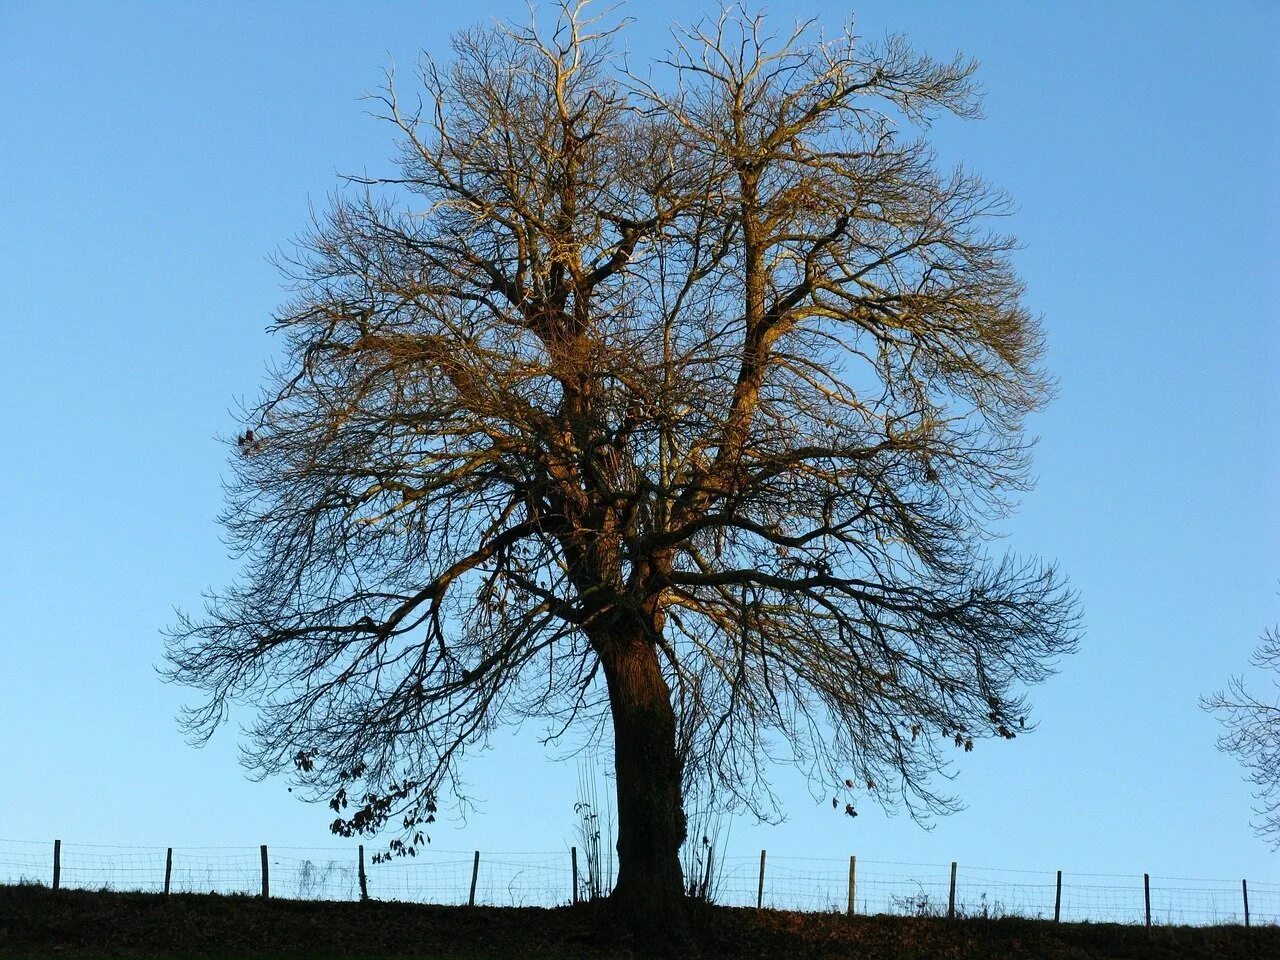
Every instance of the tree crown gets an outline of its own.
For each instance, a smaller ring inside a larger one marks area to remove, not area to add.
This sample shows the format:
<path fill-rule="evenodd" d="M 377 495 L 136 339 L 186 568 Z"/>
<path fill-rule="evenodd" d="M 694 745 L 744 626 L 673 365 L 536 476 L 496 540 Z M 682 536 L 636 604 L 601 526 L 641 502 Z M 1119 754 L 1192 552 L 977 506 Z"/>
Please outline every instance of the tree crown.
<path fill-rule="evenodd" d="M 920 56 L 899 37 L 869 44 L 849 29 L 826 41 L 806 25 L 774 38 L 759 17 L 728 13 L 678 32 L 661 80 L 627 71 L 612 28 L 568 2 L 550 32 L 501 24 L 456 36 L 450 64 L 423 61 L 420 97 L 408 105 L 391 82 L 375 102 L 399 135 L 398 175 L 340 193 L 288 262 L 297 293 L 276 318 L 288 345 L 286 361 L 244 420 L 225 520 L 245 576 L 171 631 L 171 676 L 209 692 L 187 720 L 206 737 L 239 697 L 257 709 L 248 761 L 264 775 L 287 768 L 339 812 L 336 831 L 375 829 L 394 814 L 411 830 L 431 816 L 463 753 L 505 719 L 546 718 L 552 740 L 576 723 L 601 732 L 608 702 L 598 668 L 619 630 L 634 627 L 659 650 L 677 714 L 679 750 L 688 783 L 770 813 L 763 766 L 777 756 L 799 764 L 823 793 L 863 794 L 925 814 L 953 804 L 932 785 L 949 745 L 968 750 L 981 736 L 1013 737 L 1025 724 L 1024 687 L 1042 680 L 1075 640 L 1075 603 L 1050 564 L 989 556 L 983 544 L 1027 476 L 1023 419 L 1047 397 L 1039 330 L 1009 259 L 1014 241 L 990 228 L 1009 201 L 967 171 L 941 172 L 923 134 L 937 112 L 977 115 L 972 62 Z"/>

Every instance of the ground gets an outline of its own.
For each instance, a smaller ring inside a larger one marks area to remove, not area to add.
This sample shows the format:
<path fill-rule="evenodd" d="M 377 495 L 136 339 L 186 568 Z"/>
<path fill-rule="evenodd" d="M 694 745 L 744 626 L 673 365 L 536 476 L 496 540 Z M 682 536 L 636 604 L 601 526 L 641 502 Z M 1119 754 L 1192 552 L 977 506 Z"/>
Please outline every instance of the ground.
<path fill-rule="evenodd" d="M 470 960 L 620 960 L 644 955 L 643 944 L 628 937 L 598 904 L 549 909 L 533 908 L 450 907 L 389 902 L 339 903 L 260 899 L 243 896 L 142 894 L 61 890 L 29 885 L 0 887 L 0 957 L 256 958 Z M 1280 927 L 1137 927 L 1108 924 L 1062 924 L 1018 918 L 949 920 L 933 917 L 863 917 L 705 906 L 693 912 L 691 923 L 699 954 L 705 960 L 752 958 L 874 958 L 878 960 L 968 960 L 972 958 L 1047 960 L 1126 960 L 1130 958 L 1245 960 L 1280 958 Z"/>

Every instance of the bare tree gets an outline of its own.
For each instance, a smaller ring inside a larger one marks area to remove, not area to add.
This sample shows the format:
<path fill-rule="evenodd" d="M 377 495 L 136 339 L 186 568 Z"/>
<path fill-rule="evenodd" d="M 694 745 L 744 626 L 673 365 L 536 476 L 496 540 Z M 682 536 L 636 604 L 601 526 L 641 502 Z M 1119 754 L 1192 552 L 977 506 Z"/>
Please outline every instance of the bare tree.
<path fill-rule="evenodd" d="M 679 929 L 684 795 L 698 789 L 770 816 L 767 765 L 791 760 L 851 815 L 861 794 L 924 815 L 953 805 L 933 784 L 950 748 L 969 750 L 980 737 L 1012 738 L 1025 724 L 1024 692 L 1075 644 L 1076 604 L 1050 565 L 988 554 L 989 529 L 1025 484 L 1024 417 L 1046 398 L 1039 331 L 1007 256 L 1014 242 L 989 227 L 1008 202 L 969 172 L 940 173 L 922 135 L 934 113 L 977 114 L 972 63 L 919 56 L 901 40 L 813 39 L 806 25 L 775 39 L 757 17 L 730 14 L 677 32 L 664 83 L 626 71 L 611 30 L 574 2 L 562 6 L 552 32 L 501 25 L 456 36 L 450 64 L 423 62 L 421 98 L 406 103 L 391 82 L 376 101 L 399 135 L 399 173 L 340 194 L 287 264 L 298 293 L 277 315 L 288 357 L 244 422 L 225 521 L 245 575 L 170 632 L 171 676 L 209 694 L 187 717 L 196 736 L 208 736 L 238 700 L 257 710 L 248 760 L 262 776 L 287 769 L 338 812 L 335 832 L 376 831 L 394 817 L 407 833 L 391 847 L 408 852 L 454 780 L 462 755 L 502 722 L 543 717 L 551 740 L 574 727 L 612 739 L 617 791 L 619 875 L 613 898 L 631 915 Z"/>
<path fill-rule="evenodd" d="M 1232 678 L 1227 688 L 1203 700 L 1203 706 L 1219 715 L 1225 729 L 1218 741 L 1219 748 L 1234 755 L 1246 766 L 1246 778 L 1255 788 L 1256 801 L 1254 828 L 1259 836 L 1280 848 L 1280 699 L 1270 702 L 1258 699 L 1246 689 L 1243 678 Z M 1280 689 L 1280 626 L 1263 634 L 1262 642 L 1251 660 L 1256 667 L 1275 671 L 1274 684 Z"/>

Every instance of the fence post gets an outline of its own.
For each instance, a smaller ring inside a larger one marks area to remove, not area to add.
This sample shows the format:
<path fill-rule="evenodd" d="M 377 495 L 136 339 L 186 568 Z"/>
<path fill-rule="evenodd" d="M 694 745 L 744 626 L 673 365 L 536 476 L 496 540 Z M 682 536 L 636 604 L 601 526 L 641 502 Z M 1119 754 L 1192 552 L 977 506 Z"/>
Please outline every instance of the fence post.
<path fill-rule="evenodd" d="M 261 869 L 261 895 L 264 900 L 270 897 L 269 879 L 268 850 L 267 844 L 260 845 Z"/>
<path fill-rule="evenodd" d="M 469 899 L 469 906 L 475 906 L 475 897 L 480 857 L 480 851 L 476 850 L 474 854 L 472 878 L 471 879 Z"/>
<path fill-rule="evenodd" d="M 173 847 L 167 847 L 164 882 L 164 895 L 168 896 L 170 894 L 172 866 L 173 852 Z"/>
<path fill-rule="evenodd" d="M 361 843 L 358 847 L 358 877 L 361 901 L 366 901 L 369 899 L 367 887 L 367 876 L 365 866 L 364 846 Z"/>
<path fill-rule="evenodd" d="M 1242 879 L 1242 891 L 1244 911 L 1244 926 L 1250 927 L 1250 916 L 1247 885 L 1247 880 Z"/>
<path fill-rule="evenodd" d="M 764 880 L 766 860 L 766 850 L 762 849 L 760 857 L 757 902 L 757 909 L 762 908 Z"/>
<path fill-rule="evenodd" d="M 848 892 L 847 915 L 851 916 L 854 915 L 856 908 L 855 904 L 856 884 L 856 856 L 851 856 L 849 866 Z"/>
<path fill-rule="evenodd" d="M 1060 922 L 1062 883 L 1062 871 L 1058 869 L 1056 879 L 1055 901 L 1054 912 L 1054 923 Z"/>
<path fill-rule="evenodd" d="M 61 864 L 61 840 L 56 838 L 54 842 L 53 861 L 53 867 L 52 890 L 58 890 L 60 886 Z"/>
<path fill-rule="evenodd" d="M 1145 915 L 1145 927 L 1151 928 L 1151 912 L 1150 899 L 1149 874 L 1144 873 L 1143 877 L 1144 887 Z"/>
<path fill-rule="evenodd" d="M 957 871 L 957 862 L 953 861 L 951 863 L 949 893 L 948 918 L 954 918 L 955 914 L 955 899 Z"/>
<path fill-rule="evenodd" d="M 712 875 L 714 855 L 714 845 L 708 847 L 707 854 L 707 863 L 703 882 L 703 886 L 701 899 L 707 902 L 711 901 L 711 891 Z"/>
<path fill-rule="evenodd" d="M 574 845 L 571 850 L 572 888 L 572 903 L 577 904 L 579 901 L 579 890 L 578 867 L 577 849 Z"/>

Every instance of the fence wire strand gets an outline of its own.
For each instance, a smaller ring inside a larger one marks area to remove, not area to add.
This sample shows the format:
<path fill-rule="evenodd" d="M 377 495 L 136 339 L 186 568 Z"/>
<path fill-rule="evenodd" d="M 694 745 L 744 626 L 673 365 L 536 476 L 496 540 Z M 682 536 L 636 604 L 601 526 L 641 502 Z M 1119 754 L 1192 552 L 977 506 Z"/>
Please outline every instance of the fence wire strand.
<path fill-rule="evenodd" d="M 471 902 L 474 868 L 474 903 L 495 906 L 558 906 L 571 902 L 573 881 L 569 852 L 481 852 L 478 869 L 472 852 L 426 848 L 415 856 L 365 864 L 368 895 L 377 900 L 462 905 Z M 849 902 L 849 860 L 767 856 L 762 888 L 758 856 L 726 856 L 718 862 L 711 884 L 711 900 L 724 905 L 818 912 L 846 912 Z M 946 916 L 951 908 L 950 864 L 857 860 L 854 913 Z M 956 877 L 954 911 L 958 916 L 1054 918 L 1057 872 L 959 865 Z M 169 848 L 61 842 L 59 887 L 76 889 L 163 893 Z M 267 848 L 270 895 L 287 899 L 350 901 L 361 898 L 358 857 L 355 847 L 287 847 Z M 1149 879 L 1152 924 L 1231 925 L 1245 922 L 1241 881 L 1154 876 Z M 262 894 L 262 864 L 260 847 L 173 847 L 169 883 L 171 893 Z M 1142 924 L 1147 918 L 1142 874 L 1063 873 L 1059 909 L 1061 920 Z M 53 884 L 54 842 L 0 839 L 0 884 Z M 1248 881 L 1249 917 L 1251 924 L 1280 924 L 1280 882 Z"/>

